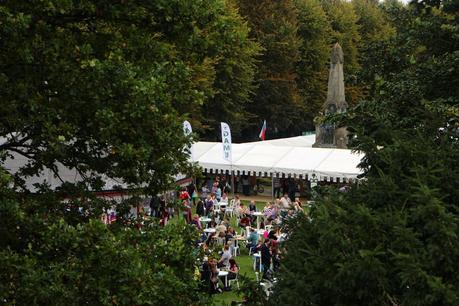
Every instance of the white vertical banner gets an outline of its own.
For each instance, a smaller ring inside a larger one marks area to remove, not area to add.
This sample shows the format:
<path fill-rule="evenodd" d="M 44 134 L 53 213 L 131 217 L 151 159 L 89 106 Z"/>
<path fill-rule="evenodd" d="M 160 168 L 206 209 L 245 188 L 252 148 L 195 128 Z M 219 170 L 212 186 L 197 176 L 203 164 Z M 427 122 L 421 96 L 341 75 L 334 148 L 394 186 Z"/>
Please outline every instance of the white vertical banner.
<path fill-rule="evenodd" d="M 192 133 L 192 129 L 191 125 L 189 121 L 185 120 L 183 123 L 183 131 L 185 136 L 187 136 L 191 134 Z M 190 156 L 193 161 L 193 148 L 191 144 L 188 148 L 190 152 Z"/>
<path fill-rule="evenodd" d="M 232 152 L 231 137 L 231 133 L 230 128 L 227 123 L 221 121 L 222 146 L 223 145 L 223 158 L 231 163 L 232 161 Z"/>
<path fill-rule="evenodd" d="M 190 122 L 185 120 L 183 123 L 183 131 L 185 136 L 187 136 L 192 133 L 192 128 Z"/>

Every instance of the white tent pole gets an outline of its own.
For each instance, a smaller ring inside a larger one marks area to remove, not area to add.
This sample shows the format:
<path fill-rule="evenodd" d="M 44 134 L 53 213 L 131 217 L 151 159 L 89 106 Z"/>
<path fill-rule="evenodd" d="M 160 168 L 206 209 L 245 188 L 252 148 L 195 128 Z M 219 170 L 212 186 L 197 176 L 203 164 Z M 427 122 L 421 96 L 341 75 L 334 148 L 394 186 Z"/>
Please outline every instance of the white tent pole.
<path fill-rule="evenodd" d="M 231 183 L 232 197 L 234 200 L 235 196 L 235 192 L 234 177 L 234 173 L 232 167 L 232 163 L 230 166 L 231 171 L 230 169 L 231 177 Z"/>
<path fill-rule="evenodd" d="M 272 202 L 274 202 L 274 175 L 271 175 L 272 183 Z"/>

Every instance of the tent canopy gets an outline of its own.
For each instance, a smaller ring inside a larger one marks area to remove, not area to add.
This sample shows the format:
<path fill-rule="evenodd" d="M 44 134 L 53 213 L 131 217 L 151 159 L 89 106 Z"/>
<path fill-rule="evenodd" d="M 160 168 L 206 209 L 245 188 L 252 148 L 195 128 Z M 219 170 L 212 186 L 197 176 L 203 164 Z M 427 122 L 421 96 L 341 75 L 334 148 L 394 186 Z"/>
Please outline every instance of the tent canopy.
<path fill-rule="evenodd" d="M 312 138 L 309 136 L 299 136 L 294 140 L 282 139 L 270 141 L 232 144 L 232 162 L 226 161 L 223 157 L 223 145 L 219 142 L 198 142 L 192 145 L 192 160 L 198 163 L 206 172 L 215 173 L 225 173 L 233 171 L 237 174 L 254 174 L 258 176 L 285 176 L 300 177 L 311 179 L 314 175 L 318 180 L 335 181 L 345 181 L 356 178 L 362 171 L 357 167 L 364 155 L 355 153 L 350 150 L 340 149 L 316 148 L 309 147 L 310 142 L 306 141 L 305 137 Z M 299 137 L 304 137 L 301 141 Z M 295 145 L 285 145 L 290 143 Z"/>

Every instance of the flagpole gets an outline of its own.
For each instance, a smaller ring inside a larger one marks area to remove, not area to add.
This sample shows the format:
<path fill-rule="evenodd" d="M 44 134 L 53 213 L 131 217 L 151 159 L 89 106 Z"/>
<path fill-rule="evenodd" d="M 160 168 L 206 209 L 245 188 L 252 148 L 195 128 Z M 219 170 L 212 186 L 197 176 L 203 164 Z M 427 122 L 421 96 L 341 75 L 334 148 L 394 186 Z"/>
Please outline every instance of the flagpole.
<path fill-rule="evenodd" d="M 232 167 L 232 160 L 231 162 L 230 167 L 231 171 L 230 169 L 231 173 L 231 181 L 232 197 L 234 200 L 235 196 L 235 192 L 234 177 L 234 173 Z"/>

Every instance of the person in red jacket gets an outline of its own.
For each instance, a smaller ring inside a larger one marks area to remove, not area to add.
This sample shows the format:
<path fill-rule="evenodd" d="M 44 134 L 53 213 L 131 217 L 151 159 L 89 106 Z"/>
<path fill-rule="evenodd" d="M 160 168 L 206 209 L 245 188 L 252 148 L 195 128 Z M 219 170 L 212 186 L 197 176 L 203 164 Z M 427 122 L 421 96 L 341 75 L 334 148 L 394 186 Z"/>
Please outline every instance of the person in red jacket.
<path fill-rule="evenodd" d="M 189 194 L 186 189 L 187 188 L 183 188 L 179 196 L 179 197 L 182 201 L 183 207 L 183 215 L 187 223 L 190 223 L 191 221 L 191 215 L 192 211 L 191 206 L 191 202 L 190 200 L 191 198 Z"/>

